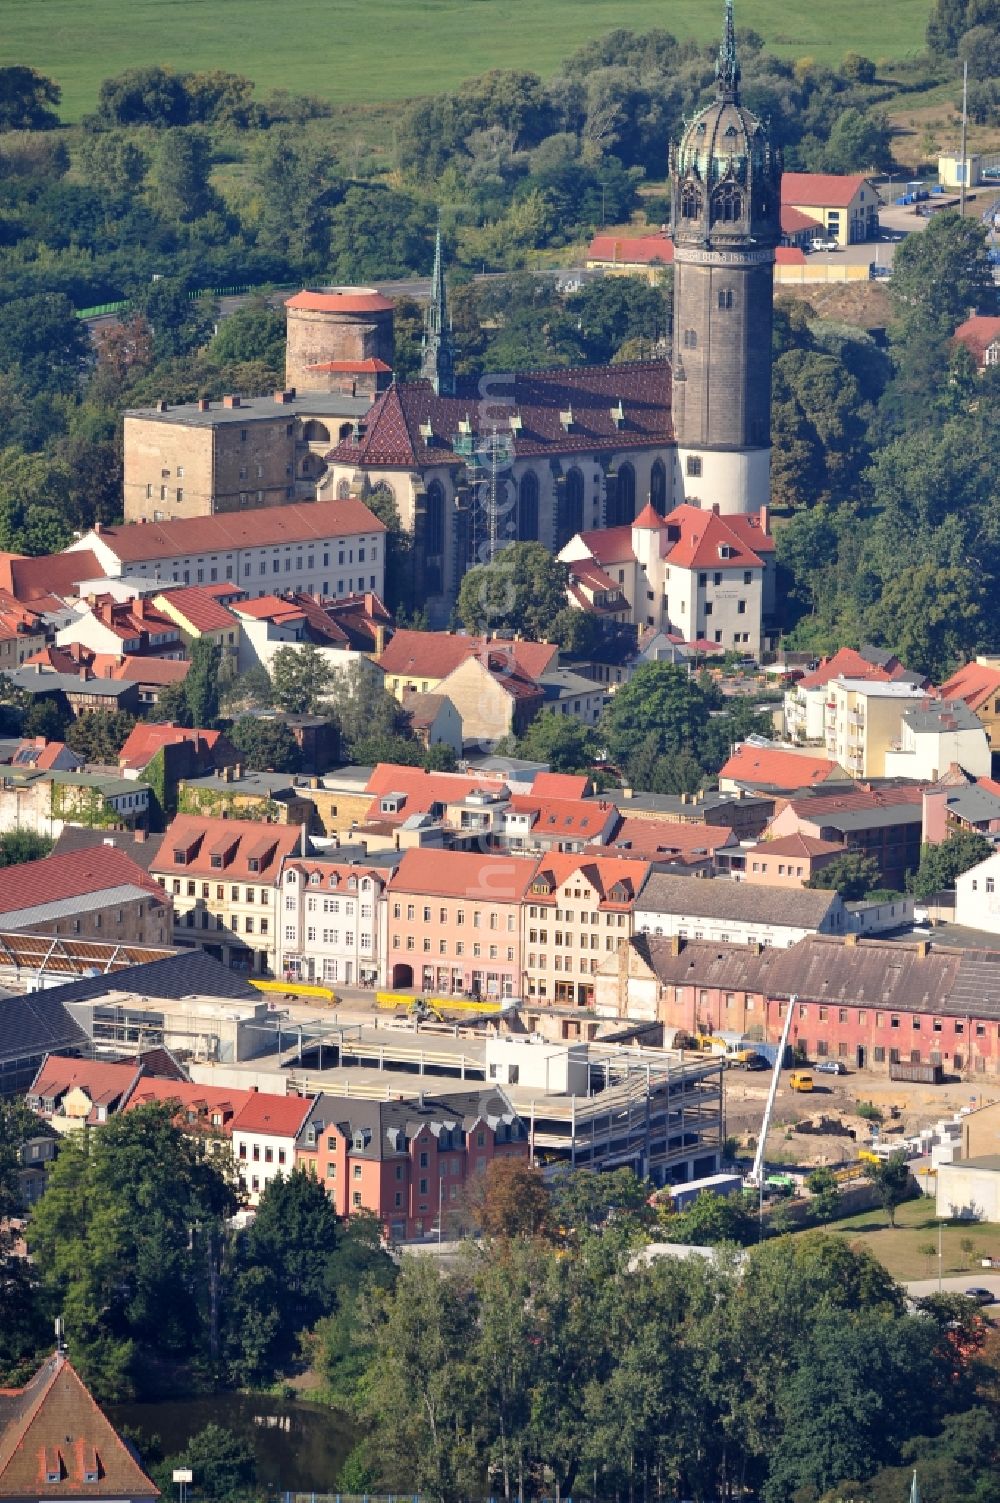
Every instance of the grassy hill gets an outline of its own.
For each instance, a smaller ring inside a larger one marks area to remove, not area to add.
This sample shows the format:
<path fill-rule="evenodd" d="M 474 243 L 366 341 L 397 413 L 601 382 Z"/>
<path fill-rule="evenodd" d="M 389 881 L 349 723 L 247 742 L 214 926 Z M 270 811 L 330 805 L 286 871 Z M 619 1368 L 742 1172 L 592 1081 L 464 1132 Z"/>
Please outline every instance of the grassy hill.
<path fill-rule="evenodd" d="M 340 103 L 379 102 L 448 89 L 465 78 L 498 66 L 552 73 L 563 58 L 583 42 L 621 26 L 643 31 L 660 26 L 681 37 L 715 38 L 721 25 L 722 0 L 473 0 L 271 0 L 3 0 L 3 61 L 29 64 L 57 80 L 64 90 L 64 118 L 72 121 L 93 107 L 100 81 L 131 66 L 160 63 L 182 70 L 224 68 L 253 78 L 261 91 L 276 87 L 322 96 Z M 929 0 L 836 0 L 836 26 L 831 26 L 831 10 L 810 0 L 738 0 L 737 24 L 755 27 L 780 54 L 836 63 L 850 49 L 875 58 L 904 58 L 922 50 Z"/>

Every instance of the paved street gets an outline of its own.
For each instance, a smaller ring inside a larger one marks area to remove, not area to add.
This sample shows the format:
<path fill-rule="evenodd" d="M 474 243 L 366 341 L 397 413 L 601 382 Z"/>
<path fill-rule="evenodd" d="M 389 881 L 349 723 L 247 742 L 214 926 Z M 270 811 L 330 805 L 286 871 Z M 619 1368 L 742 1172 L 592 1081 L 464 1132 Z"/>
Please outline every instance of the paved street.
<path fill-rule="evenodd" d="M 1000 1271 L 972 1266 L 966 1274 L 946 1276 L 940 1285 L 943 1293 L 960 1294 L 972 1286 L 989 1288 L 1000 1302 Z M 938 1280 L 935 1278 L 910 1281 L 905 1286 L 909 1294 L 917 1299 L 938 1292 Z M 985 1307 L 987 1311 L 992 1313 L 992 1307 Z"/>

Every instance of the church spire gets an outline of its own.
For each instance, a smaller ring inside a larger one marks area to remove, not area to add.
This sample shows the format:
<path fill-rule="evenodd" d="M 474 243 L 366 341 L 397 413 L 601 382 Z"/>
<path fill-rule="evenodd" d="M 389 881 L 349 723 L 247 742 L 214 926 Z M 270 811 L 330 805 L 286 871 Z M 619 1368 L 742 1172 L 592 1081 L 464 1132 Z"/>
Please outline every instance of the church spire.
<path fill-rule="evenodd" d="M 733 7 L 733 0 L 726 0 L 724 31 L 716 67 L 716 77 L 719 99 L 739 103 L 740 70 L 736 47 Z"/>
<path fill-rule="evenodd" d="M 454 395 L 454 374 L 450 324 L 447 311 L 446 290 L 442 259 L 441 231 L 439 226 L 436 234 L 435 253 L 429 302 L 425 312 L 420 373 L 421 377 L 430 381 L 438 395 Z"/>

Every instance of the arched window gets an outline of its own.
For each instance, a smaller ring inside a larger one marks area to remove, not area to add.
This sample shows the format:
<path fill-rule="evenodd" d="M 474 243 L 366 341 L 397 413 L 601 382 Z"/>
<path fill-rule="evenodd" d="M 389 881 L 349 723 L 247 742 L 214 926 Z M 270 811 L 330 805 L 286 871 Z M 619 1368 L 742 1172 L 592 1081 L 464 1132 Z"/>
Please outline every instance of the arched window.
<path fill-rule="evenodd" d="M 702 206 L 701 194 L 695 184 L 691 182 L 684 182 L 681 193 L 681 217 L 685 219 L 695 219 L 700 217 Z"/>
<path fill-rule="evenodd" d="M 445 528 L 445 496 L 443 487 L 439 481 L 434 480 L 427 486 L 426 505 L 425 548 L 427 556 L 438 557 L 444 552 Z"/>
<path fill-rule="evenodd" d="M 666 470 L 662 460 L 658 459 L 652 464 L 650 482 L 650 500 L 655 511 L 662 517 L 666 515 Z"/>
<path fill-rule="evenodd" d="M 537 476 L 533 470 L 527 470 L 519 482 L 518 503 L 517 536 L 520 541 L 537 541 L 539 534 L 539 488 Z"/>
<path fill-rule="evenodd" d="M 354 424 L 350 422 L 345 422 L 340 425 L 338 433 L 339 440 L 344 441 L 350 438 L 353 434 L 354 428 Z"/>
<path fill-rule="evenodd" d="M 336 494 L 337 500 L 345 500 L 350 498 L 351 489 L 349 480 L 345 478 L 337 483 Z"/>
<path fill-rule="evenodd" d="M 713 222 L 733 223 L 743 218 L 743 193 L 736 184 L 729 182 L 723 184 L 714 194 L 712 204 L 712 216 Z"/>
<path fill-rule="evenodd" d="M 312 418 L 303 425 L 303 440 L 309 443 L 328 443 L 330 439 L 329 429 L 321 422 Z M 348 427 L 348 434 L 352 429 Z M 341 436 L 344 436 L 341 429 Z"/>
<path fill-rule="evenodd" d="M 636 483 L 635 472 L 631 463 L 626 462 L 619 465 L 615 491 L 615 525 L 629 525 L 635 518 Z"/>
<path fill-rule="evenodd" d="M 583 529 L 584 506 L 584 482 L 582 472 L 574 466 L 567 473 L 560 502 L 557 532 L 557 549 L 561 547 Z"/>

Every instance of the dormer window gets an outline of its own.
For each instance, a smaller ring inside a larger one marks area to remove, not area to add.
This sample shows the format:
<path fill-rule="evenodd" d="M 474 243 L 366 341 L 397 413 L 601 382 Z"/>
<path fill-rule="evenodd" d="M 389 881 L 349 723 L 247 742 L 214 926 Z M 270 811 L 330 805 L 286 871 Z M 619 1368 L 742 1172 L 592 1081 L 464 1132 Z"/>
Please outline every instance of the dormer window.
<path fill-rule="evenodd" d="M 259 859 L 255 857 L 250 857 L 248 860 L 248 867 L 249 871 L 256 873 L 260 871 L 260 866 Z"/>
<path fill-rule="evenodd" d="M 223 865 L 222 855 L 217 853 L 210 856 L 210 864 L 213 869 L 221 869 Z"/>
<path fill-rule="evenodd" d="M 322 879 L 322 874 L 318 871 L 313 871 L 310 876 L 310 885 L 315 886 L 321 885 Z"/>
<path fill-rule="evenodd" d="M 625 415 L 622 401 L 620 398 L 617 406 L 610 409 L 610 416 L 616 428 L 620 429 L 624 427 L 625 421 Z"/>
<path fill-rule="evenodd" d="M 182 849 L 175 848 L 173 851 L 173 860 L 175 865 L 184 865 L 186 862 L 186 852 Z"/>
<path fill-rule="evenodd" d="M 730 545 L 722 543 L 718 548 L 719 558 L 727 559 L 733 556 L 735 551 Z"/>

